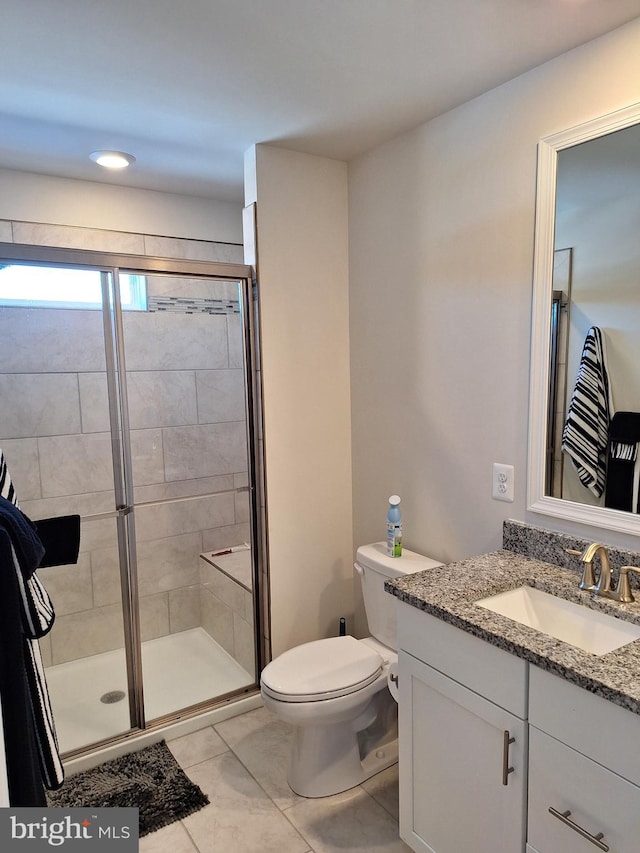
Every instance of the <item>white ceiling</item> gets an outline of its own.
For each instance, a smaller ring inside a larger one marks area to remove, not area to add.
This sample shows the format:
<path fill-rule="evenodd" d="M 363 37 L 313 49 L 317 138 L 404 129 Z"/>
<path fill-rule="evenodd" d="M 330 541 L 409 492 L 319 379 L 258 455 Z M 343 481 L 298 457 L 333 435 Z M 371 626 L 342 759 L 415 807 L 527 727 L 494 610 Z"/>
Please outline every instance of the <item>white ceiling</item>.
<path fill-rule="evenodd" d="M 347 160 L 554 57 L 640 16 L 640 0 L 101 0 L 0 0 L 0 167 L 241 201 L 243 152 L 255 142 L 271 142 L 301 151 Z M 133 153 L 138 161 L 124 174 L 106 174 L 87 157 L 98 148 L 115 148 Z"/>

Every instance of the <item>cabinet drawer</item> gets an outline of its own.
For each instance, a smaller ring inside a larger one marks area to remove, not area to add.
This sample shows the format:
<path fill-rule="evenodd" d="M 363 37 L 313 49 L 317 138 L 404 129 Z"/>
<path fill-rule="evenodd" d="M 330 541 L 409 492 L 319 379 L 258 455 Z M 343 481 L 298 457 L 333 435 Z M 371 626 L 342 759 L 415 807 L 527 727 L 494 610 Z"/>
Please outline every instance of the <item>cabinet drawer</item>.
<path fill-rule="evenodd" d="M 529 738 L 529 804 L 527 840 L 530 846 L 540 853 L 593 853 L 598 849 L 607 849 L 614 853 L 637 853 L 640 835 L 640 788 L 530 725 Z M 551 807 L 561 814 L 569 811 L 567 818 L 594 838 L 601 833 L 600 846 L 551 813 Z"/>
<path fill-rule="evenodd" d="M 637 746 L 640 742 L 640 716 L 535 666 L 530 666 L 529 718 L 530 724 L 610 769 L 636 785 L 640 785 L 640 754 Z"/>
<path fill-rule="evenodd" d="M 403 602 L 397 602 L 397 614 L 399 647 L 482 696 L 522 719 L 527 718 L 528 674 L 527 662 L 440 619 Z"/>

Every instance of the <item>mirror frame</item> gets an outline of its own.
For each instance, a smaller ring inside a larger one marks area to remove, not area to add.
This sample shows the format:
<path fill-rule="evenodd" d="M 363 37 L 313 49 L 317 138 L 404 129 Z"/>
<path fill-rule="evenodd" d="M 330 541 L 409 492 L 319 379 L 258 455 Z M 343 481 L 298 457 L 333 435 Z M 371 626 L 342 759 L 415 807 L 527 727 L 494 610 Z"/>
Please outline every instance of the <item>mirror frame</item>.
<path fill-rule="evenodd" d="M 640 514 L 579 503 L 545 495 L 545 461 L 549 376 L 550 321 L 555 225 L 555 201 L 558 152 L 581 143 L 640 123 L 640 102 L 541 139 L 538 146 L 532 306 L 532 325 L 530 377 L 527 510 L 605 529 L 640 535 Z"/>

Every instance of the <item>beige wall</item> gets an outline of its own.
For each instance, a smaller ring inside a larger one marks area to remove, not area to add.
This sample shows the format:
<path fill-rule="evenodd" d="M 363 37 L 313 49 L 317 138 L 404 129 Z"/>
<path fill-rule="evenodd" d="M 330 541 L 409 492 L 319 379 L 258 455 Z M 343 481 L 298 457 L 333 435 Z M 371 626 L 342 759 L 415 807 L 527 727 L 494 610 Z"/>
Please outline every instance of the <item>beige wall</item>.
<path fill-rule="evenodd" d="M 537 139 L 640 100 L 640 20 L 521 76 L 479 98 L 349 163 L 350 311 L 355 544 L 382 538 L 387 496 L 396 491 L 403 499 L 406 546 L 449 561 L 501 546 L 501 521 L 509 517 L 589 536 L 589 529 L 527 513 L 525 492 L 528 415 L 528 389 Z M 492 462 L 515 465 L 515 503 L 491 500 Z M 627 536 L 606 533 L 606 540 L 631 547 Z"/>
<path fill-rule="evenodd" d="M 271 589 L 272 649 L 275 655 L 298 643 L 337 633 L 339 616 L 352 613 L 352 535 L 349 376 L 347 228 L 347 177 L 344 163 L 259 144 L 246 155 L 246 204 L 256 201 L 262 342 L 265 462 L 266 466 Z"/>

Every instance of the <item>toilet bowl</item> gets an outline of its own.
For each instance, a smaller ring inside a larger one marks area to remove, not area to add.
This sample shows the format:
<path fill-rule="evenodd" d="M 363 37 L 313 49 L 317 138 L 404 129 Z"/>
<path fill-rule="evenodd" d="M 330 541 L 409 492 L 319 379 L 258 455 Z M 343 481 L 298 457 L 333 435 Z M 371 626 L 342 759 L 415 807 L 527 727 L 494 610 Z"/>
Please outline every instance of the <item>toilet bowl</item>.
<path fill-rule="evenodd" d="M 385 543 L 376 543 L 358 548 L 354 566 L 362 584 L 366 612 L 372 636 L 359 640 L 349 635 L 313 641 L 286 651 L 266 666 L 261 675 L 261 690 L 264 706 L 293 727 L 288 782 L 293 791 L 305 797 L 324 797 L 354 787 L 397 761 L 397 705 L 388 687 L 390 668 L 397 663 L 395 611 L 395 599 L 384 591 L 384 580 L 437 566 L 438 562 L 405 550 L 400 558 L 387 558 Z"/>

